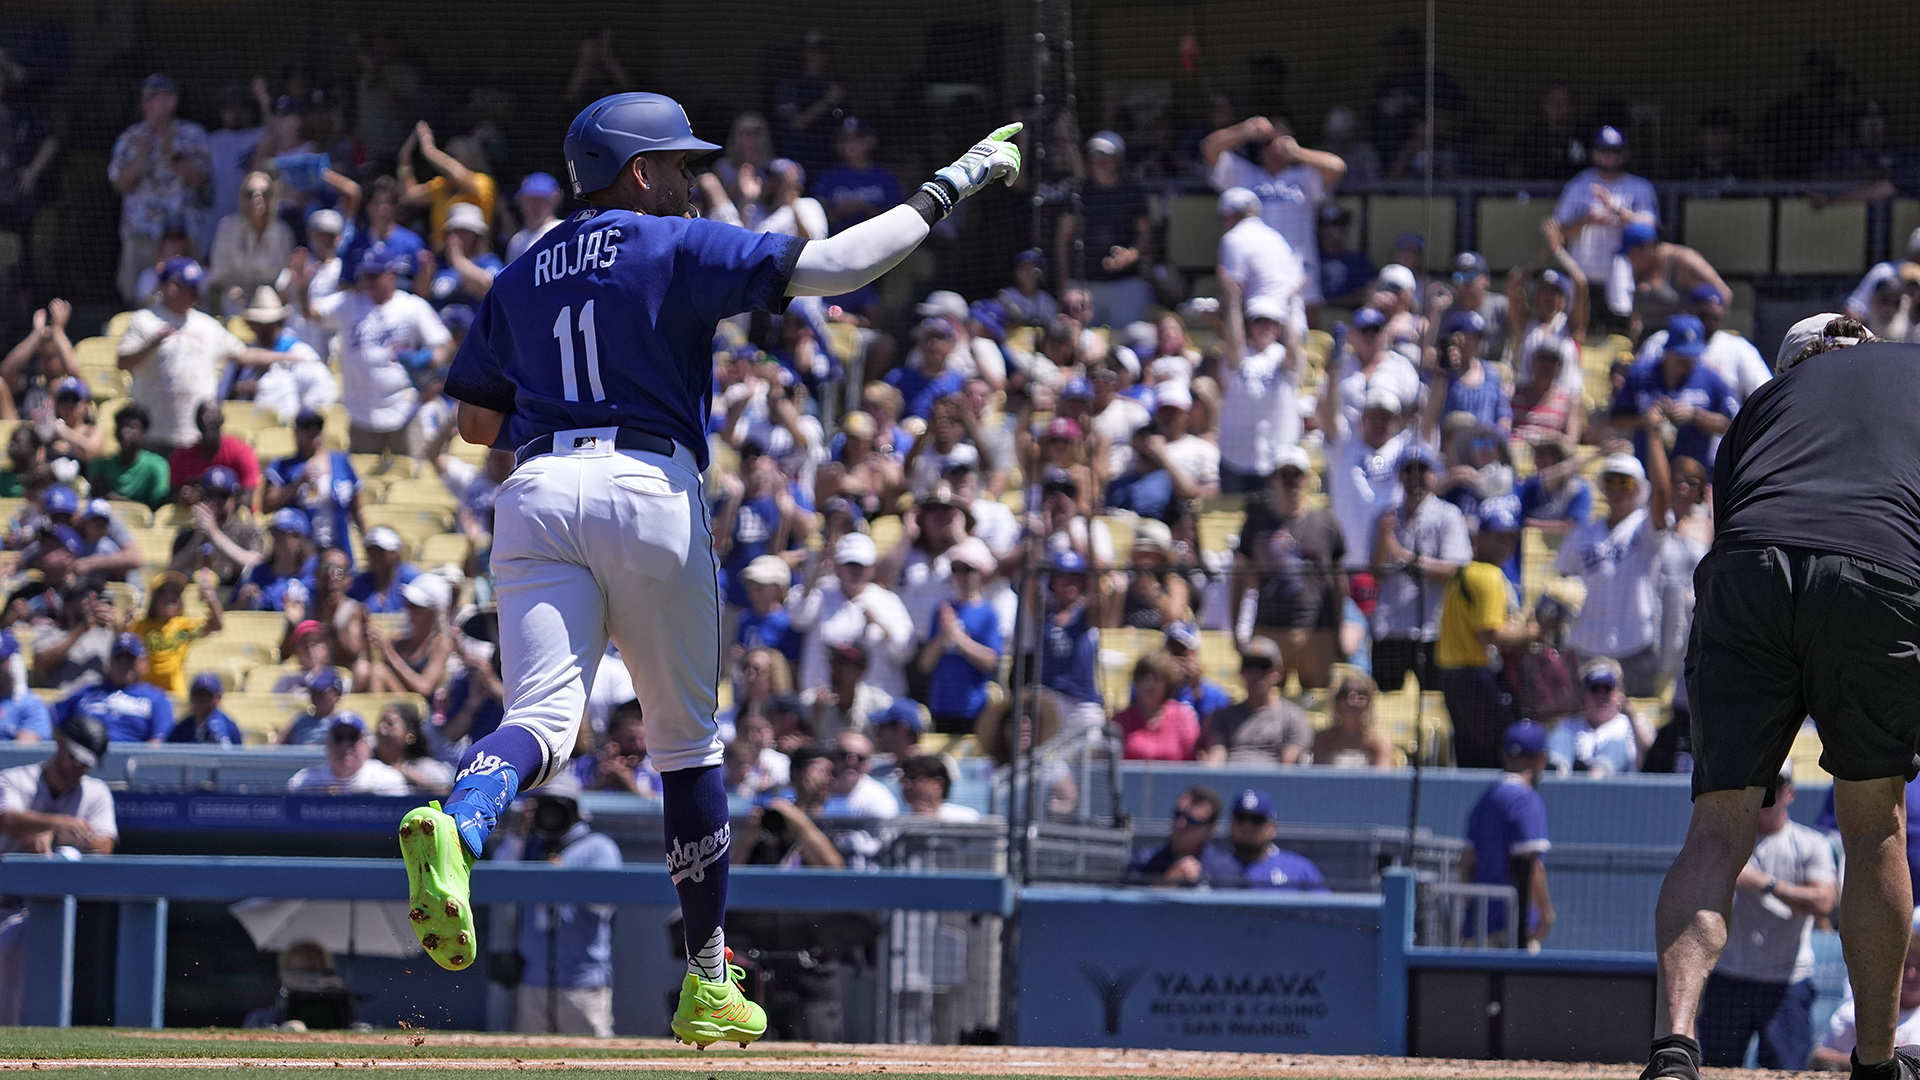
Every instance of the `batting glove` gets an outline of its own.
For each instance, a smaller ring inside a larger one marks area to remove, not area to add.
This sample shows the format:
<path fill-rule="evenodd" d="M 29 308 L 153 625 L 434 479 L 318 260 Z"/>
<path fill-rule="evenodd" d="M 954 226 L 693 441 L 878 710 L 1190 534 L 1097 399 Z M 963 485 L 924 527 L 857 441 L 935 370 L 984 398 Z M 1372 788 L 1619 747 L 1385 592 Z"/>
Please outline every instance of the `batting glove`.
<path fill-rule="evenodd" d="M 1017 122 L 999 128 L 975 145 L 952 164 L 936 171 L 934 183 L 927 186 L 934 189 L 940 180 L 950 187 L 956 202 L 978 192 L 993 181 L 1003 178 L 1010 187 L 1017 179 L 1021 168 L 1021 153 L 1010 140 L 1024 126 Z M 935 195 L 944 196 L 946 192 L 936 190 Z"/>

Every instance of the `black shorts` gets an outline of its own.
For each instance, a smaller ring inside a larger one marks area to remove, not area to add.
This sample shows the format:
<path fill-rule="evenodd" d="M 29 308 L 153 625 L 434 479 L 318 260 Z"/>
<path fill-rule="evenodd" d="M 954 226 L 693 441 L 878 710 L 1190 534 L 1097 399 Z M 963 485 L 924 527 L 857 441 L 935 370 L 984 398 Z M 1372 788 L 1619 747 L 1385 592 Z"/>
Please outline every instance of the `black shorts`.
<path fill-rule="evenodd" d="M 1695 572 L 1696 608 L 1686 667 L 1691 723 L 1694 793 L 1773 786 L 1805 717 L 1812 716 L 1823 743 L 1820 765 L 1836 779 L 1864 781 L 1900 776 L 1910 781 L 1920 772 L 1920 588 L 1903 575 L 1855 557 L 1800 548 L 1767 547 L 1710 552 Z"/>

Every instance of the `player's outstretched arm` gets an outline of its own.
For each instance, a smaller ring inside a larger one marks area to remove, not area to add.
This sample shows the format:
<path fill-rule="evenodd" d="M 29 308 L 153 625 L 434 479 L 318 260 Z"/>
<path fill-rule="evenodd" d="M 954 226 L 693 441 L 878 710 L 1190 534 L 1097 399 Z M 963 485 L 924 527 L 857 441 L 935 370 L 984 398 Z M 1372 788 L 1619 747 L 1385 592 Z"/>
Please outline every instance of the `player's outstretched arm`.
<path fill-rule="evenodd" d="M 958 202 L 1000 179 L 1011 185 L 1017 180 L 1021 166 L 1020 152 L 1011 140 L 1023 125 L 1016 123 L 999 128 L 950 165 L 941 169 L 903 204 L 833 236 L 808 242 L 801 252 L 787 291 L 789 295 L 838 295 L 865 286 L 900 263 L 929 233 L 932 225 L 948 214 Z"/>

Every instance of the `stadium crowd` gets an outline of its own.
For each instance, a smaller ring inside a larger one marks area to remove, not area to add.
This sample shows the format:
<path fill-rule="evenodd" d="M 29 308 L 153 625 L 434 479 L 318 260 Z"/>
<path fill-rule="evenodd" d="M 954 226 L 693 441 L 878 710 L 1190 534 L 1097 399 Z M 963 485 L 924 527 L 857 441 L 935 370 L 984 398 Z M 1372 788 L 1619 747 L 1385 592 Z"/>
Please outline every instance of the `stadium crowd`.
<path fill-rule="evenodd" d="M 1653 182 L 1634 173 L 1625 122 L 1588 127 L 1568 84 L 1545 87 L 1537 128 L 1499 148 L 1442 71 L 1433 152 L 1440 172 L 1568 177 L 1533 258 L 1499 280 L 1474 251 L 1428 268 L 1420 235 L 1404 235 L 1386 266 L 1350 248 L 1352 221 L 1331 198 L 1343 182 L 1407 175 L 1430 146 L 1409 99 L 1417 38 L 1396 32 L 1361 135 L 1358 109 L 1334 109 L 1311 148 L 1281 116 L 1239 117 L 1221 94 L 1203 131 L 1120 112 L 1089 138 L 1063 115 L 1028 127 L 1048 148 L 1029 179 L 1048 242 L 1020 252 L 975 299 L 937 287 L 901 311 L 877 288 L 721 324 L 714 337 L 711 498 L 730 652 L 721 723 L 733 788 L 794 803 L 801 758 L 833 769 L 822 806 L 885 817 L 901 802 L 873 773 L 905 775 L 915 752 L 1004 752 L 1011 671 L 1040 686 L 1040 736 L 1078 738 L 1112 720 L 1129 759 L 1380 768 L 1425 759 L 1498 769 L 1508 726 L 1527 718 L 1548 726 L 1547 767 L 1565 774 L 1687 770 L 1683 656 L 1693 568 L 1713 537 L 1709 483 L 1716 441 L 1770 366 L 1727 322 L 1734 292 L 1699 252 L 1664 240 Z M 371 80 L 357 104 L 304 78 L 229 88 L 212 131 L 184 117 L 179 86 L 161 73 L 141 83 L 137 120 L 116 139 L 105 178 L 121 201 L 118 289 L 129 311 L 91 337 L 50 297 L 0 364 L 0 418 L 13 420 L 0 487 L 12 576 L 0 639 L 0 738 L 49 738 L 60 719 L 91 715 L 118 741 L 325 744 L 329 761 L 295 779 L 303 791 L 445 791 L 460 750 L 503 716 L 487 562 L 493 494 L 512 462 L 456 440 L 442 377 L 493 278 L 510 259 L 550 259 L 540 237 L 573 207 L 552 174 L 494 175 L 486 124 L 445 139 Z M 830 42 L 809 35 L 800 74 L 779 84 L 770 114 L 739 112 L 696 186 L 703 214 L 752 229 L 821 237 L 888 207 L 905 189 L 833 68 Z M 575 772 L 588 789 L 658 791 L 623 664 L 606 662 L 594 687 Z M 1219 193 L 1217 274 L 1187 282 L 1164 261 L 1164 231 L 1144 182 L 1201 176 Z M 1776 167 L 1860 180 L 1864 198 L 1905 176 L 1867 102 L 1856 134 Z M 1868 273 L 1849 309 L 1881 337 L 1920 335 L 1920 250 Z M 632 84 L 608 45 L 585 43 L 573 78 L 583 94 Z M 1747 148 L 1704 134 L 1694 177 L 1746 175 Z"/>

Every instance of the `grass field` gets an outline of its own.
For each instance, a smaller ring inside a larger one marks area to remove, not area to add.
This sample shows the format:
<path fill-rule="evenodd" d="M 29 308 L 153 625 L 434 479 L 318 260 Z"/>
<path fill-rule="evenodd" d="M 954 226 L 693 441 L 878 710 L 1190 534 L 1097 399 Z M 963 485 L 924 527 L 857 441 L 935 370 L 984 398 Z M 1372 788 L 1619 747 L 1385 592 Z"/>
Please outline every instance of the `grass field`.
<path fill-rule="evenodd" d="M 572 1037 L 414 1032 L 280 1034 L 258 1031 L 0 1028 L 0 1073 L 54 1073 L 62 1080 L 231 1080 L 238 1073 L 270 1072 L 279 1080 L 341 1080 L 342 1070 L 403 1071 L 408 1080 L 532 1080 L 613 1071 L 625 1080 L 816 1080 L 823 1073 L 909 1076 L 931 1080 L 1154 1077 L 1206 1080 L 1271 1076 L 1312 1080 L 1524 1080 L 1628 1080 L 1638 1074 L 1638 1066 L 1079 1048 L 765 1043 L 746 1050 L 713 1048 L 702 1054 L 661 1039 L 592 1040 Z M 1745 1073 L 1742 1080 L 1758 1080 L 1771 1074 Z"/>

